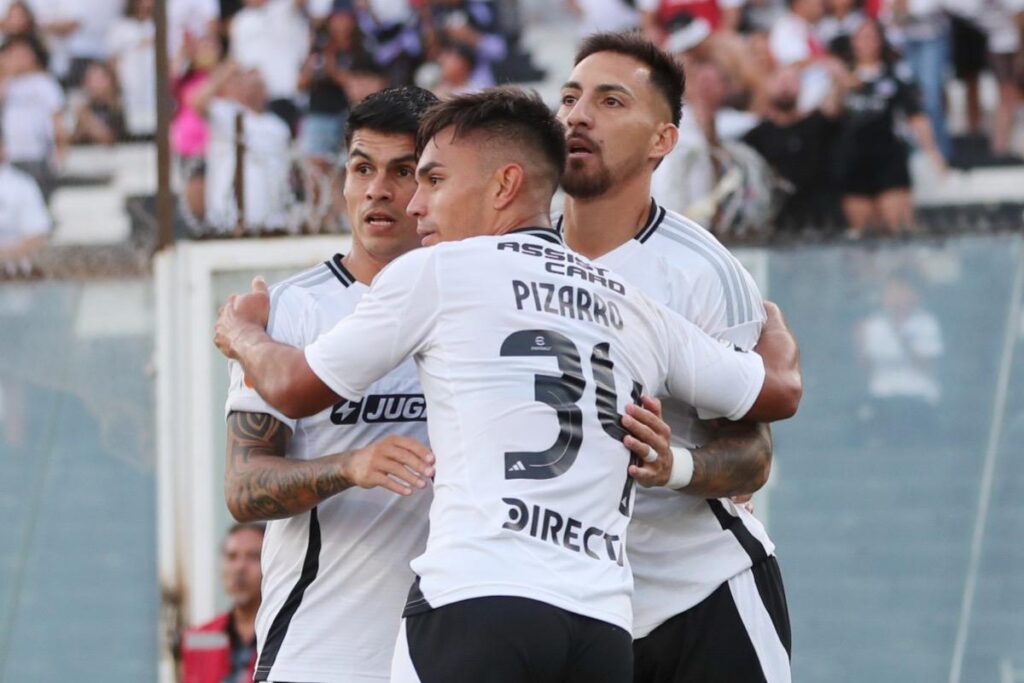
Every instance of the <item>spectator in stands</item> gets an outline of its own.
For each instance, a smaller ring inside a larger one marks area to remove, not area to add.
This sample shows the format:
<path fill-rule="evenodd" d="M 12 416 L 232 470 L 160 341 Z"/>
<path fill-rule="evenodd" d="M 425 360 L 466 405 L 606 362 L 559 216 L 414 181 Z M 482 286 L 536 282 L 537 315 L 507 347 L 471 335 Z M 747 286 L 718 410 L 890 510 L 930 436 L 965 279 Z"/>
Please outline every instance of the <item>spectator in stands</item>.
<path fill-rule="evenodd" d="M 579 34 L 581 38 L 596 32 L 616 32 L 639 27 L 640 18 L 635 6 L 635 1 L 623 0 L 565 0 L 566 6 L 579 17 Z"/>
<path fill-rule="evenodd" d="M 71 139 L 72 144 L 96 144 L 111 145 L 125 137 L 125 120 L 121 102 L 121 96 L 115 73 L 108 64 L 101 62 L 93 62 L 86 67 L 80 101 L 72 107 L 75 121 Z"/>
<path fill-rule="evenodd" d="M 354 61 L 348 71 L 347 81 L 345 90 L 350 106 L 354 106 L 370 95 L 386 88 L 391 84 L 389 72 L 372 58 L 365 56 Z"/>
<path fill-rule="evenodd" d="M 936 143 L 945 158 L 951 158 L 952 148 L 947 129 L 945 109 L 945 87 L 946 75 L 949 69 L 949 38 L 948 18 L 944 10 L 944 0 L 882 0 L 880 17 L 891 35 L 887 36 L 910 65 L 911 72 L 922 98 L 923 109 L 929 118 Z"/>
<path fill-rule="evenodd" d="M 826 0 L 826 14 L 818 23 L 816 27 L 817 36 L 821 44 L 833 55 L 847 63 L 852 62 L 852 56 L 850 40 L 853 33 L 866 18 L 859 8 L 859 2 L 855 0 Z"/>
<path fill-rule="evenodd" d="M 682 24 L 694 23 L 694 30 L 703 30 L 709 33 L 723 28 L 730 31 L 738 30 L 745 0 L 637 0 L 637 7 L 641 12 L 641 20 L 644 32 L 654 43 L 662 44 L 671 32 Z"/>
<path fill-rule="evenodd" d="M 219 64 L 222 56 L 220 40 L 213 33 L 196 39 L 189 39 L 183 44 L 180 61 L 185 65 L 181 74 L 174 83 L 173 92 L 177 104 L 177 108 L 170 124 L 170 138 L 173 152 L 189 166 L 189 161 L 204 158 L 208 137 L 208 126 L 202 112 L 195 105 L 195 98 L 204 88 L 212 72 Z"/>
<path fill-rule="evenodd" d="M 168 36 L 168 50 L 171 55 L 179 55 L 185 47 L 187 43 L 208 36 L 222 36 L 219 18 L 220 14 L 218 0 L 167 0 Z"/>
<path fill-rule="evenodd" d="M 245 0 L 243 9 L 233 16 L 230 26 L 230 55 L 241 66 L 258 70 L 266 86 L 269 97 L 268 109 L 287 123 L 292 132 L 296 131 L 301 112 L 297 103 L 299 72 L 309 52 L 309 23 L 303 12 L 303 0 Z"/>
<path fill-rule="evenodd" d="M 62 156 L 66 143 L 63 127 L 62 115 L 64 96 L 59 84 L 47 70 L 47 53 L 38 39 L 30 35 L 21 35 L 8 39 L 0 50 L 3 107 L 2 114 L 3 144 L 7 158 L 11 164 L 26 172 L 36 180 L 47 202 L 55 186 L 54 156 Z"/>
<path fill-rule="evenodd" d="M 438 57 L 438 62 L 440 69 L 440 81 L 432 90 L 440 99 L 444 99 L 481 89 L 482 85 L 473 81 L 476 63 L 476 52 L 467 45 L 456 43 L 444 47 Z"/>
<path fill-rule="evenodd" d="M 206 114 L 210 133 L 206 157 L 205 182 L 205 219 L 207 224 L 220 231 L 236 229 L 240 223 L 246 228 L 263 229 L 279 229 L 285 226 L 289 186 L 288 179 L 290 165 L 289 148 L 290 136 L 288 126 L 268 109 L 267 90 L 259 70 L 243 68 L 235 62 L 230 61 L 220 65 L 192 100 L 193 107 Z M 236 157 L 240 152 L 244 160 L 241 170 L 236 168 Z M 236 170 L 240 170 L 242 184 L 238 184 Z M 245 208 L 240 221 L 239 205 Z M 240 139 L 235 133 L 241 127 Z"/>
<path fill-rule="evenodd" d="M 115 68 L 122 93 L 123 105 L 127 133 L 134 138 L 148 138 L 154 134 L 156 126 L 156 90 L 155 86 L 156 70 L 154 49 L 155 27 L 153 18 L 154 0 L 128 0 L 124 15 L 113 25 L 107 39 L 111 65 Z"/>
<path fill-rule="evenodd" d="M 71 36 L 81 27 L 80 11 L 86 8 L 85 3 L 78 3 L 76 8 L 76 0 L 52 0 L 34 5 L 41 33 L 50 56 L 49 69 L 61 82 L 68 82 L 70 71 L 70 54 L 68 46 Z"/>
<path fill-rule="evenodd" d="M 719 143 L 715 118 L 717 110 L 723 106 L 727 90 L 726 78 L 717 64 L 711 61 L 692 61 L 686 65 L 687 81 L 684 114 L 679 125 L 679 138 L 674 148 L 664 158 L 652 177 L 652 195 L 663 206 L 695 220 L 706 217 L 694 215 L 690 210 L 695 204 L 709 197 L 720 175 L 720 167 L 715 158 Z M 706 221 L 701 221 L 708 228 Z"/>
<path fill-rule="evenodd" d="M 231 603 L 229 610 L 200 626 L 186 630 L 182 638 L 182 683 L 249 683 L 253 678 L 257 657 L 255 621 L 261 598 L 261 551 L 265 528 L 260 524 L 235 524 L 229 530 L 222 546 L 222 574 L 223 588 Z"/>
<path fill-rule="evenodd" d="M 42 195 L 36 182 L 32 177 L 9 164 L 0 145 L 0 273 L 8 275 L 31 272 L 31 256 L 43 246 L 52 227 L 52 222 Z"/>
<path fill-rule="evenodd" d="M 819 107 L 809 112 L 799 110 L 800 77 L 798 67 L 790 66 L 778 70 L 770 80 L 767 113 L 760 124 L 744 136 L 743 140 L 760 154 L 790 186 L 775 221 L 781 230 L 828 229 L 837 223 L 839 206 L 833 162 L 834 142 L 839 129 L 838 118 L 840 114 L 842 93 L 837 84 Z"/>
<path fill-rule="evenodd" d="M 859 327 L 857 340 L 861 361 L 868 369 L 868 393 L 870 401 L 861 417 L 872 423 L 871 433 L 888 441 L 919 442 L 923 435 L 934 434 L 937 426 L 936 411 L 942 394 L 936 367 L 944 351 L 941 327 L 937 318 L 921 306 L 919 294 L 906 278 L 894 275 L 886 284 L 879 310 L 864 320 Z"/>
<path fill-rule="evenodd" d="M 965 90 L 966 132 L 969 136 L 976 137 L 982 134 L 982 110 L 980 90 L 980 78 L 987 65 L 988 50 L 986 32 L 978 26 L 973 8 L 969 6 L 951 7 L 951 26 L 952 60 L 956 79 L 963 82 Z"/>
<path fill-rule="evenodd" d="M 897 134 L 897 112 L 904 115 L 920 146 L 939 172 L 946 171 L 944 157 L 936 145 L 929 120 L 922 110 L 918 93 L 905 66 L 896 64 L 894 54 L 886 41 L 879 21 L 865 21 L 852 37 L 854 66 L 844 103 L 841 161 L 841 180 L 843 209 L 854 237 L 868 228 L 879 226 L 892 233 L 910 229 L 914 225 L 907 145 Z"/>
<path fill-rule="evenodd" d="M 421 29 L 427 57 L 436 60 L 447 45 L 461 44 L 471 47 L 475 53 L 475 67 L 471 81 L 478 87 L 487 87 L 495 84 L 492 64 L 505 58 L 507 51 L 507 41 L 498 31 L 496 10 L 491 3 L 478 0 L 430 0 L 429 8 L 423 14 Z"/>
<path fill-rule="evenodd" d="M 1024 59 L 1021 36 L 1024 31 L 1024 0 L 982 0 L 978 18 L 987 35 L 989 65 L 998 85 L 999 99 L 993 122 L 991 146 L 993 154 L 998 157 L 1006 157 L 1010 152 L 1010 143 L 1016 113 L 1021 101 L 1021 89 L 1024 85 Z"/>
<path fill-rule="evenodd" d="M 299 90 L 308 94 L 309 106 L 300 128 L 300 146 L 304 155 L 317 159 L 334 160 L 338 156 L 344 135 L 345 123 L 350 105 L 346 88 L 351 86 L 351 71 L 354 64 L 370 59 L 363 46 L 363 36 L 352 11 L 335 11 L 330 14 L 313 42 L 311 51 L 300 72 L 298 85 Z"/>
<path fill-rule="evenodd" d="M 17 0 L 9 5 L 6 12 L 0 22 L 0 33 L 5 38 L 21 35 L 30 35 L 40 38 L 39 30 L 33 10 L 29 3 L 22 0 Z"/>
<path fill-rule="evenodd" d="M 418 22 L 407 0 L 337 0 L 343 5 L 352 4 L 360 27 L 367 39 L 367 46 L 376 62 L 386 69 L 390 83 L 398 85 L 412 83 L 414 69 L 422 62 L 423 48 Z M 419 0 L 417 4 L 421 17 L 429 14 L 430 8 L 428 0 Z"/>
<path fill-rule="evenodd" d="M 780 66 L 795 65 L 802 68 L 812 64 L 826 55 L 826 49 L 817 35 L 815 26 L 824 16 L 824 0 L 788 0 L 788 11 L 778 17 L 772 26 L 769 39 L 773 57 Z"/>
<path fill-rule="evenodd" d="M 66 46 L 70 60 L 70 71 L 67 81 L 74 88 L 82 83 L 86 69 L 91 62 L 107 60 L 109 56 L 108 37 L 113 26 L 122 17 L 125 0 L 89 0 L 89 2 L 74 2 L 78 26 L 68 37 Z"/>

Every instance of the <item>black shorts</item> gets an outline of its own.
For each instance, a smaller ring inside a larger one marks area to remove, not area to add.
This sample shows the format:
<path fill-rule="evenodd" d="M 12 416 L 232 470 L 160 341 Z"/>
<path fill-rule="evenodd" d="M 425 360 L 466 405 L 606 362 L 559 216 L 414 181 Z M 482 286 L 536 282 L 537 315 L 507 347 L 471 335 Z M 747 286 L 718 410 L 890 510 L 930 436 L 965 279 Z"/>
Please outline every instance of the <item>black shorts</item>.
<path fill-rule="evenodd" d="M 965 19 L 953 15 L 951 24 L 952 46 L 952 59 L 957 79 L 962 80 L 977 76 L 986 68 L 988 51 L 987 44 L 987 35 L 973 23 Z"/>
<path fill-rule="evenodd" d="M 776 559 L 770 558 L 723 584 L 701 603 L 663 623 L 648 635 L 634 642 L 634 683 L 789 683 L 791 679 L 789 662 L 791 647 L 790 625 L 781 575 Z"/>
<path fill-rule="evenodd" d="M 909 154 L 905 143 L 897 141 L 870 150 L 849 150 L 843 161 L 840 186 L 842 195 L 874 197 L 891 190 L 905 189 L 909 190 L 911 186 L 911 179 L 909 171 Z"/>
<path fill-rule="evenodd" d="M 392 683 L 450 683 L 461 681 L 480 683 L 629 683 L 632 679 L 633 661 L 631 637 L 627 631 L 609 623 L 572 613 L 542 602 L 516 597 L 485 597 L 462 601 L 408 616 L 402 622 L 392 666 Z"/>

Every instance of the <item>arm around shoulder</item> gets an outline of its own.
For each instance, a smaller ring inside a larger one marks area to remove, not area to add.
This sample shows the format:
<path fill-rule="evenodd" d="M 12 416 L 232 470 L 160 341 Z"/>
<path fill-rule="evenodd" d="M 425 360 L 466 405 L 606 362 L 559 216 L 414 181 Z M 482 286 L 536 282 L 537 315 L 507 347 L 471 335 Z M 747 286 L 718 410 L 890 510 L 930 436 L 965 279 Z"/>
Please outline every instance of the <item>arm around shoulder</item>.
<path fill-rule="evenodd" d="M 772 302 L 764 301 L 767 318 L 760 339 L 754 350 L 763 358 L 765 370 L 765 379 L 760 393 L 744 419 L 760 422 L 769 422 L 791 418 L 796 414 L 802 397 L 803 389 L 799 348 L 794 336 L 786 324 L 779 307 Z"/>

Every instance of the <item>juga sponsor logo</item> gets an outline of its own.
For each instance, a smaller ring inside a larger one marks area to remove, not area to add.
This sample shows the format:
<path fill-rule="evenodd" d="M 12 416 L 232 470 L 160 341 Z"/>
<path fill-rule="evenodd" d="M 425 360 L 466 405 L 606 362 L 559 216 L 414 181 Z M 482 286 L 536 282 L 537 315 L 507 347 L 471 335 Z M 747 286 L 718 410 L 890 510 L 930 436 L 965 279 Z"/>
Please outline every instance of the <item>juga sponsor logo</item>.
<path fill-rule="evenodd" d="M 334 405 L 331 410 L 330 421 L 337 425 L 349 425 L 357 423 L 360 419 L 366 423 L 405 422 L 425 421 L 427 416 L 425 399 L 422 394 L 392 394 L 390 395 L 369 395 L 356 402 L 345 400 Z"/>

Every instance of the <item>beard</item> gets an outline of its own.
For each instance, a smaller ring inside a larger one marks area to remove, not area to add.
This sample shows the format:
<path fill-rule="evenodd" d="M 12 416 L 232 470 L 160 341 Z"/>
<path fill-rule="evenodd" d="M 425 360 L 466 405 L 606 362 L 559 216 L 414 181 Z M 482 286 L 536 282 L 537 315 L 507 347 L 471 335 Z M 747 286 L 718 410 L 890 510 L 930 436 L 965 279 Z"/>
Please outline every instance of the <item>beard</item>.
<path fill-rule="evenodd" d="M 579 199 L 588 199 L 600 196 L 607 192 L 612 187 L 613 181 L 611 172 L 603 163 L 599 163 L 598 167 L 595 171 L 586 172 L 584 161 L 569 159 L 561 183 L 563 189 L 569 196 Z"/>
<path fill-rule="evenodd" d="M 797 107 L 797 97 L 793 96 L 781 96 L 772 99 L 771 102 L 774 107 L 780 111 L 786 113 L 793 112 Z"/>

